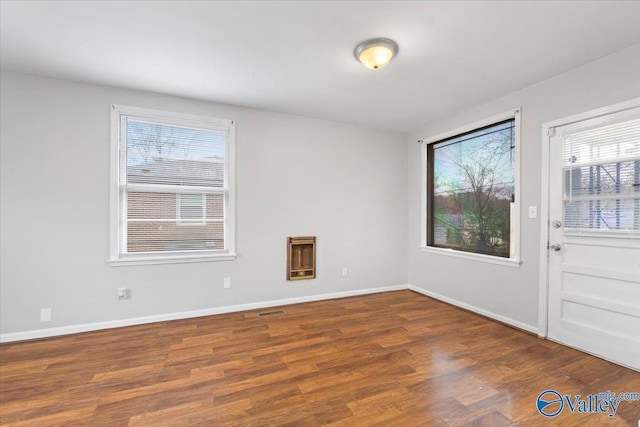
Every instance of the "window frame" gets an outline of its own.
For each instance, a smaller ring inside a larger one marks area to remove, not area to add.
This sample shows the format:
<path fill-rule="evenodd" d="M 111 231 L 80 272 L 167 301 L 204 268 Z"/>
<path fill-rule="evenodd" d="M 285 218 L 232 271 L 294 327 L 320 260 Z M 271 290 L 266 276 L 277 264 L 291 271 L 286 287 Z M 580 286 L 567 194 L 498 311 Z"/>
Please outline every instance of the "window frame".
<path fill-rule="evenodd" d="M 521 265 L 520 241 L 521 233 L 521 185 L 520 181 L 521 141 L 521 108 L 516 108 L 452 130 L 419 140 L 421 153 L 421 234 L 420 247 L 421 251 L 431 253 L 517 268 Z M 427 146 L 462 134 L 471 132 L 511 119 L 515 119 L 514 128 L 514 143 L 515 147 L 514 154 L 514 175 L 515 185 L 514 191 L 515 199 L 513 207 L 513 216 L 511 226 L 513 235 L 512 254 L 509 258 L 477 253 L 462 251 L 450 248 L 445 248 L 428 245 L 427 237 L 429 228 L 431 224 L 428 213 L 429 204 L 432 203 L 432 196 L 428 194 L 428 179 L 432 179 L 430 172 L 433 165 L 428 165 L 427 154 Z"/>
<path fill-rule="evenodd" d="M 114 266 L 219 261 L 235 260 L 236 256 L 235 249 L 235 124 L 233 120 L 186 114 L 136 107 L 112 104 L 111 109 L 110 164 L 110 249 L 108 263 Z M 224 232 L 225 248 L 212 250 L 162 252 L 128 253 L 124 249 L 126 242 L 126 204 L 123 200 L 126 195 L 125 183 L 121 182 L 120 166 L 126 159 L 126 147 L 121 147 L 125 142 L 121 141 L 120 132 L 121 120 L 122 116 L 130 116 L 163 124 L 219 131 L 226 133 L 224 172 L 224 185 L 219 192 L 224 195 Z"/>

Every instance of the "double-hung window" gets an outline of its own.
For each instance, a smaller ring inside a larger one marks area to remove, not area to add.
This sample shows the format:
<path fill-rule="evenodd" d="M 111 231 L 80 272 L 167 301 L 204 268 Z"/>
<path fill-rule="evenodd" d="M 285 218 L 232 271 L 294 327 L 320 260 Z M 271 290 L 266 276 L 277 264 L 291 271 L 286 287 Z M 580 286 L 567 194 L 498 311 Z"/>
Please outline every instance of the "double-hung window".
<path fill-rule="evenodd" d="M 425 250 L 509 265 L 519 264 L 518 238 L 519 228 L 518 159 L 519 109 L 444 135 L 440 135 L 423 143 L 423 179 L 423 246 Z"/>
<path fill-rule="evenodd" d="M 230 259 L 234 258 L 234 202 L 233 181 L 234 159 L 234 122 L 230 120 L 195 116 L 116 105 L 112 107 L 112 141 L 111 248 L 110 261 L 116 264 L 178 262 Z"/>

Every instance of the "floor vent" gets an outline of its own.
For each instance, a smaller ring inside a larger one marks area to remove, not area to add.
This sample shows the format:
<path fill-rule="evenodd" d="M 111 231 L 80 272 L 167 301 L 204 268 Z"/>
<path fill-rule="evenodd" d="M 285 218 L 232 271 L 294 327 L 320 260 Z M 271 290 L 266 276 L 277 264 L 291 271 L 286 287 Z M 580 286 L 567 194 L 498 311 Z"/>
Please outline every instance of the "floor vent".
<path fill-rule="evenodd" d="M 278 311 L 262 312 L 257 314 L 258 317 L 265 317 L 269 316 L 280 315 L 285 314 L 285 311 L 281 310 L 276 310 Z"/>

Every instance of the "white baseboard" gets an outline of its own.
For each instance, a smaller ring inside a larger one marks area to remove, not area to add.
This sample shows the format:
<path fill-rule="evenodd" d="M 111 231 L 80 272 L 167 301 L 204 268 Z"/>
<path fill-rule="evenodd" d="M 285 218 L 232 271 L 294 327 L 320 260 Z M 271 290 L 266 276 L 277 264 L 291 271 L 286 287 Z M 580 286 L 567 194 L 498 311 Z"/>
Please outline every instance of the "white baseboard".
<path fill-rule="evenodd" d="M 407 288 L 416 292 L 464 309 L 498 321 L 522 330 L 538 335 L 538 331 L 537 327 L 530 325 L 521 322 L 474 306 L 439 294 L 428 290 L 411 285 Z"/>
<path fill-rule="evenodd" d="M 190 318 L 265 308 L 317 301 L 409 289 L 416 292 L 470 311 L 526 331 L 537 334 L 539 330 L 535 327 L 506 317 L 412 285 L 396 285 L 389 286 L 307 296 L 235 305 L 172 313 L 109 321 L 34 330 L 10 333 L 0 334 L 0 343 L 4 343 L 59 336 L 84 332 L 144 324 L 158 322 Z"/>
<path fill-rule="evenodd" d="M 409 285 L 390 286 L 323 294 L 252 303 L 203 309 L 183 312 L 170 313 L 125 319 L 67 326 L 10 333 L 0 334 L 0 343 L 12 342 L 58 336 L 78 333 L 158 322 L 206 316 L 234 312 L 316 301 L 342 298 L 346 297 L 409 289 Z"/>

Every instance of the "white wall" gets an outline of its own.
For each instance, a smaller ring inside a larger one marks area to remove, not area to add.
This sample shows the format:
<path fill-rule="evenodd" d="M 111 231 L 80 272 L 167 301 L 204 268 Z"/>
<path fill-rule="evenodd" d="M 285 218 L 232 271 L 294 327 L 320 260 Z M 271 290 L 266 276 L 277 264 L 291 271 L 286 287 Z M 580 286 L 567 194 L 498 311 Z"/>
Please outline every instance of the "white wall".
<path fill-rule="evenodd" d="M 538 219 L 528 219 L 527 206 L 540 206 L 541 140 L 543 123 L 640 96 L 640 44 L 629 48 L 563 74 L 446 119 L 428 124 L 409 135 L 407 144 L 409 168 L 409 222 L 408 226 L 409 284 L 459 302 L 532 330 L 536 330 L 538 321 L 539 257 L 540 225 Z M 521 242 L 522 266 L 517 269 L 420 251 L 420 148 L 416 141 L 440 134 L 518 107 L 522 107 L 521 158 L 522 164 L 521 225 Z"/>
<path fill-rule="evenodd" d="M 63 332 L 86 324 L 127 323 L 127 319 L 203 312 L 244 304 L 364 290 L 407 283 L 533 330 L 537 325 L 540 223 L 525 216 L 529 205 L 540 205 L 541 123 L 640 96 L 640 44 L 587 65 L 451 117 L 427 125 L 407 136 L 339 123 L 148 93 L 82 84 L 8 72 L 0 74 L 0 251 L 0 331 L 5 338 Z M 184 264 L 112 267 L 107 264 L 109 223 L 109 106 L 113 103 L 237 120 L 237 248 L 239 256 L 236 261 Z M 417 141 L 517 107 L 522 106 L 522 265 L 519 269 L 420 252 L 420 149 Z M 285 277 L 285 238 L 291 235 L 318 235 L 318 278 L 312 281 L 286 282 Z M 117 302 L 115 288 L 122 286 L 132 288 L 132 300 Z M 53 308 L 53 322 L 39 323 L 40 308 Z M 232 290 L 222 289 L 222 277 L 232 277 Z M 342 266 L 350 267 L 348 278 L 339 277 Z"/>
<path fill-rule="evenodd" d="M 406 135 L 367 129 L 351 125 L 142 92 L 82 84 L 3 71 L 1 78 L 1 257 L 0 320 L 2 334 L 111 321 L 338 292 L 353 291 L 407 283 L 406 250 L 407 185 L 405 143 Z M 109 241 L 109 143 L 110 107 L 111 103 L 232 119 L 237 122 L 237 260 L 225 262 L 113 267 L 107 264 Z M 285 281 L 286 236 L 314 235 L 318 237 L 318 279 L 292 282 Z M 122 286 L 132 288 L 132 300 L 117 302 L 115 288 Z M 40 308 L 53 308 L 53 322 L 39 323 Z M 223 289 L 222 280 L 231 276 L 233 289 Z M 341 277 L 341 267 L 349 267 L 349 277 Z"/>

